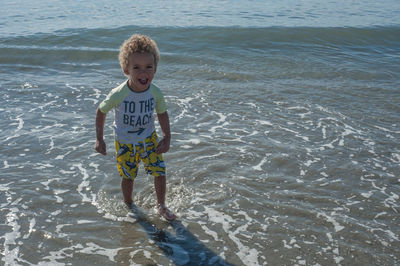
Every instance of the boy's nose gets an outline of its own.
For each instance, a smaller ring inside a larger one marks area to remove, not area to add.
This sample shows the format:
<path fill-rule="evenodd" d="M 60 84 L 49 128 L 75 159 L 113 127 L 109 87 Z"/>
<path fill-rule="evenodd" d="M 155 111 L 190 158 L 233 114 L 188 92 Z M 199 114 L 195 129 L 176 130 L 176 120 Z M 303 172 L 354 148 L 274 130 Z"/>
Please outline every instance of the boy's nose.
<path fill-rule="evenodd" d="M 136 72 L 138 73 L 147 73 L 151 71 L 147 69 L 146 69 L 141 69 Z"/>

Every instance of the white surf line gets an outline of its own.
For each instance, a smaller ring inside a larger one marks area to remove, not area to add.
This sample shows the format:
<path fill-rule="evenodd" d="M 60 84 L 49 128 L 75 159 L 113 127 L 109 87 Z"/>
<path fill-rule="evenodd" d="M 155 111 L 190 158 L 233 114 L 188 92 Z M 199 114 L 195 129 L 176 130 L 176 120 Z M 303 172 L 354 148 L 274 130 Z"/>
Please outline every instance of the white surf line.
<path fill-rule="evenodd" d="M 219 119 L 216 121 L 215 126 L 212 127 L 208 130 L 214 134 L 218 128 L 222 128 L 227 125 L 229 125 L 229 122 L 226 121 L 227 115 L 224 114 L 220 112 L 212 111 L 211 114 L 215 114 L 215 115 L 219 116 Z"/>
<path fill-rule="evenodd" d="M 31 233 L 35 231 L 34 228 L 36 224 L 36 220 L 35 218 L 31 218 L 29 224 L 29 228 L 28 233 L 23 236 L 23 240 L 24 239 L 30 238 L 28 237 L 32 234 Z"/>
<path fill-rule="evenodd" d="M 56 229 L 55 233 L 57 233 L 58 237 L 63 238 L 67 237 L 68 235 L 69 234 L 63 233 L 62 232 L 63 227 L 68 226 L 72 226 L 75 224 L 58 224 L 60 225 L 56 225 Z"/>
<path fill-rule="evenodd" d="M 95 197 L 95 195 L 92 195 L 93 198 L 89 198 L 83 191 L 84 189 L 88 191 L 90 190 L 89 180 L 89 176 L 86 169 L 83 167 L 82 163 L 76 163 L 78 164 L 73 164 L 73 168 L 77 168 L 83 176 L 82 178 L 82 182 L 79 184 L 77 189 L 78 193 L 82 196 L 82 202 L 95 202 Z"/>
<path fill-rule="evenodd" d="M 323 139 L 326 139 L 327 138 L 326 133 L 327 132 L 326 129 L 326 125 L 322 125 L 322 123 L 320 120 L 317 125 L 317 128 L 321 128 L 322 135 Z"/>
<path fill-rule="evenodd" d="M 90 243 L 86 243 L 87 247 L 83 248 L 77 252 L 91 255 L 89 254 L 94 254 L 101 255 L 107 257 L 110 261 L 115 262 L 115 258 L 118 254 L 119 251 L 124 248 L 120 248 L 110 249 L 104 248 L 94 243 L 88 242 Z"/>
<path fill-rule="evenodd" d="M 340 265 L 340 262 L 344 260 L 344 259 L 341 255 L 340 257 L 339 248 L 339 244 L 338 240 L 334 240 L 331 233 L 326 233 L 327 236 L 329 241 L 331 242 L 333 247 L 328 247 L 326 250 L 325 248 L 325 252 L 330 248 L 331 248 L 335 262 L 335 263 Z"/>
<path fill-rule="evenodd" d="M 248 105 L 256 109 L 259 107 L 254 103 L 250 102 L 240 102 L 237 104 L 242 105 L 240 104 Z"/>
<path fill-rule="evenodd" d="M 344 226 L 340 225 L 340 223 L 335 220 L 332 216 L 328 216 L 326 213 L 322 212 L 318 212 L 317 214 L 317 218 L 324 217 L 326 221 L 330 223 L 334 226 L 335 232 L 338 232 L 344 229 Z M 330 214 L 333 215 L 337 213 L 333 212 Z"/>
<path fill-rule="evenodd" d="M 102 95 L 100 90 L 96 88 L 93 88 L 94 93 L 93 97 L 94 95 L 96 99 L 99 99 L 101 95 Z"/>
<path fill-rule="evenodd" d="M 212 155 L 201 156 L 193 159 L 193 161 L 204 160 L 202 159 L 210 158 L 214 158 L 226 153 L 227 152 L 224 152 L 220 151 L 219 153 Z"/>
<path fill-rule="evenodd" d="M 85 97 L 87 98 L 82 99 L 85 101 L 92 101 L 94 106 L 95 105 L 100 101 L 97 99 L 96 99 Z"/>
<path fill-rule="evenodd" d="M 373 219 L 375 224 L 371 225 L 367 224 L 364 224 L 355 218 L 349 217 L 345 217 L 348 219 L 353 221 L 356 225 L 361 227 L 372 233 L 381 244 L 386 247 L 390 245 L 390 243 L 388 243 L 386 239 L 384 239 L 379 235 L 381 234 L 375 234 L 375 231 L 380 231 L 386 233 L 386 235 L 392 240 L 389 242 L 396 241 L 400 241 L 399 236 L 398 236 L 388 229 L 384 229 L 377 227 L 373 227 L 376 226 L 386 226 L 379 222 L 374 219 L 382 215 L 387 214 L 386 212 L 383 212 L 376 215 L 378 216 Z"/>
<path fill-rule="evenodd" d="M 22 129 L 24 124 L 24 120 L 20 117 L 17 117 L 16 120 L 18 121 L 18 125 L 17 130 L 18 131 Z"/>
<path fill-rule="evenodd" d="M 40 106 L 38 108 L 42 110 L 46 107 L 50 105 L 56 104 L 57 102 L 57 100 L 52 100 L 54 101 L 47 102 L 47 103 Z"/>
<path fill-rule="evenodd" d="M 240 240 L 237 236 L 240 232 L 247 232 L 248 223 L 238 227 L 234 232 L 231 232 L 231 224 L 234 224 L 236 220 L 230 216 L 211 208 L 207 206 L 204 206 L 205 212 L 208 216 L 208 220 L 213 223 L 221 224 L 224 232 L 228 234 L 229 238 L 235 243 L 238 249 L 237 255 L 244 265 L 259 265 L 258 261 L 259 253 L 256 249 L 245 246 Z M 245 217 L 251 220 L 247 215 Z"/>
<path fill-rule="evenodd" d="M 183 148 L 186 149 L 193 147 L 188 144 L 197 145 L 201 143 L 201 140 L 198 138 L 192 138 L 194 139 L 185 140 L 177 139 L 176 141 L 184 144 L 180 146 Z"/>
<path fill-rule="evenodd" d="M 54 143 L 53 136 L 50 136 L 49 138 L 50 140 L 49 147 L 46 152 L 45 154 L 49 154 L 51 151 L 52 150 L 54 149 Z"/>
<path fill-rule="evenodd" d="M 54 160 L 63 160 L 65 156 L 70 155 L 68 154 L 72 153 L 72 151 L 70 151 L 66 152 L 66 153 L 61 155 L 57 155 L 56 159 L 55 157 Z"/>
<path fill-rule="evenodd" d="M 40 265 L 44 264 L 53 265 L 60 265 L 59 261 L 67 258 L 72 256 L 69 254 L 79 253 L 91 255 L 101 255 L 106 257 L 112 262 L 116 262 L 115 258 L 118 254 L 119 251 L 126 248 L 120 248 L 110 249 L 104 248 L 94 243 L 90 242 L 86 243 L 86 247 L 79 243 L 75 245 L 61 249 L 57 251 L 51 251 L 49 255 L 43 258 L 38 264 Z"/>
<path fill-rule="evenodd" d="M 15 207 L 13 208 L 9 208 L 10 212 L 6 214 L 7 225 L 11 227 L 12 231 L 4 234 L 5 235 L 1 238 L 4 238 L 4 253 L 3 251 L 4 256 L 3 260 L 5 263 L 5 265 L 15 265 L 18 263 L 19 259 L 19 245 L 17 245 L 17 239 L 21 237 L 20 229 L 21 227 L 18 223 L 18 218 L 17 214 L 19 211 L 19 209 Z M 15 246 L 13 249 L 11 247 L 12 245 Z"/>
<path fill-rule="evenodd" d="M 340 146 L 344 146 L 344 138 L 349 135 L 354 134 L 354 135 L 358 134 L 359 135 L 363 135 L 363 132 L 360 130 L 358 130 L 346 124 L 344 124 L 344 132 L 342 132 L 341 137 L 338 144 Z"/>
<path fill-rule="evenodd" d="M 341 255 L 340 257 L 339 249 L 339 245 L 338 240 L 334 240 L 332 236 L 332 233 L 329 232 L 325 234 L 327 235 L 329 242 L 333 245 L 326 248 L 322 248 L 326 253 L 329 249 L 333 254 L 334 258 L 336 264 L 341 264 L 339 263 L 345 259 Z M 336 233 L 344 229 L 344 226 L 340 225 L 340 223 L 335 220 L 332 216 L 336 214 L 335 212 L 331 212 L 332 217 L 323 212 L 317 212 L 317 218 L 324 217 L 326 221 L 332 224 Z"/>
<path fill-rule="evenodd" d="M 391 153 L 391 157 L 389 159 L 391 162 L 396 163 L 400 163 L 400 151 L 392 151 Z"/>
<path fill-rule="evenodd" d="M 258 165 L 251 167 L 255 170 L 258 171 L 262 171 L 263 169 L 262 170 L 262 165 L 263 165 L 268 161 L 268 157 L 273 154 L 269 153 L 268 153 L 264 155 L 267 157 L 263 157 L 261 161 Z"/>
<path fill-rule="evenodd" d="M 227 122 L 225 122 L 221 125 L 216 125 L 210 128 L 209 131 L 213 134 L 215 134 L 216 130 L 220 128 L 222 129 L 225 127 L 223 126 L 229 125 L 229 122 L 225 121 Z"/>
<path fill-rule="evenodd" d="M 389 237 L 390 241 L 400 241 L 399 236 L 398 236 L 392 231 L 388 229 L 384 230 L 386 229 L 379 228 L 375 228 L 370 230 L 372 231 L 370 232 L 375 233 L 375 231 L 379 231 L 383 232 Z M 387 246 L 389 245 L 384 245 Z"/>
<path fill-rule="evenodd" d="M 188 111 L 189 102 L 195 99 L 196 98 L 190 97 L 188 97 L 183 99 L 179 98 L 175 99 L 177 100 L 177 105 L 182 108 L 182 110 L 180 114 L 176 116 L 175 115 L 174 122 L 175 122 L 179 121 L 182 117 L 183 118 Z"/>
<path fill-rule="evenodd" d="M 214 241 L 219 241 L 218 234 L 214 231 L 210 230 L 207 226 L 208 223 L 204 222 L 198 222 L 198 223 L 201 227 L 205 233 L 213 237 L 214 239 Z M 205 242 L 204 240 L 203 242 Z"/>
<path fill-rule="evenodd" d="M 232 240 L 237 246 L 239 250 L 238 254 L 237 254 L 244 264 L 245 265 L 259 265 L 258 261 L 259 253 L 256 249 L 247 247 L 248 246 L 243 245 L 239 239 L 236 235 L 242 231 L 245 232 L 247 231 L 248 223 L 237 228 L 233 233 L 229 234 L 229 236 Z"/>
<path fill-rule="evenodd" d="M 58 195 L 63 194 L 69 191 L 69 190 L 54 189 L 53 192 L 55 194 L 56 200 L 57 203 L 61 203 L 63 202 L 63 198 L 60 196 Z"/>
<path fill-rule="evenodd" d="M 392 130 L 390 130 L 386 128 L 374 125 L 372 126 L 374 127 L 385 132 L 393 133 L 398 134 L 400 134 L 400 131 Z"/>
<path fill-rule="evenodd" d="M 289 110 L 300 111 L 304 111 L 304 113 L 296 113 L 295 115 L 301 116 L 299 117 L 302 119 L 303 119 L 308 115 L 312 114 L 312 113 L 309 109 L 302 106 L 292 106 L 294 107 L 290 107 L 286 108 Z"/>
<path fill-rule="evenodd" d="M 213 114 L 217 114 L 215 115 L 219 116 L 219 119 L 216 123 L 218 124 L 223 122 L 226 121 L 227 115 L 225 115 L 222 113 L 214 111 L 210 112 Z"/>
<path fill-rule="evenodd" d="M 387 208 L 391 208 L 394 212 L 398 213 L 397 209 L 399 206 L 399 205 L 395 203 L 399 200 L 400 196 L 394 193 L 395 192 L 390 192 L 390 194 L 389 195 L 386 191 L 388 187 L 387 186 L 379 187 L 376 185 L 375 180 L 371 180 L 371 183 L 372 187 L 376 189 L 384 195 L 388 197 L 383 201 L 383 203 Z"/>
<path fill-rule="evenodd" d="M 11 227 L 11 232 L 8 232 L 1 236 L 0 239 L 4 238 L 4 246 L 2 254 L 4 255 L 2 261 L 4 261 L 5 265 L 14 265 L 18 264 L 18 262 L 22 261 L 19 254 L 19 250 L 20 246 L 18 245 L 17 240 L 22 236 L 20 231 L 21 227 L 18 222 L 18 214 L 21 211 L 16 207 L 9 207 L 17 204 L 18 200 L 12 202 L 12 196 L 9 191 L 9 187 L 5 185 L 1 186 L 1 190 L 6 189 L 5 194 L 7 201 L 4 207 L 6 207 L 9 212 L 5 215 L 6 219 L 6 225 Z M 15 246 L 12 250 L 11 246 Z"/>
<path fill-rule="evenodd" d="M 65 83 L 65 86 L 75 91 L 79 92 L 81 91 L 77 88 L 72 86 L 67 83 L 66 85 Z"/>
<path fill-rule="evenodd" d="M 288 132 L 292 133 L 297 137 L 303 139 L 303 140 L 308 142 L 309 141 L 309 137 L 305 136 L 303 136 L 298 132 L 285 127 L 283 127 L 279 125 L 279 128 Z"/>
<path fill-rule="evenodd" d="M 282 240 L 283 243 L 285 248 L 289 249 L 298 248 L 300 249 L 301 248 L 297 243 L 297 239 L 296 241 L 295 237 L 292 237 L 290 241 L 288 243 L 286 240 Z"/>
<path fill-rule="evenodd" d="M 4 166 L 3 169 L 5 169 L 10 168 L 10 165 L 9 165 L 7 160 L 4 160 L 3 162 Z"/>
<path fill-rule="evenodd" d="M 270 122 L 266 120 L 255 120 L 258 124 L 263 125 L 272 126 L 274 125 Z"/>

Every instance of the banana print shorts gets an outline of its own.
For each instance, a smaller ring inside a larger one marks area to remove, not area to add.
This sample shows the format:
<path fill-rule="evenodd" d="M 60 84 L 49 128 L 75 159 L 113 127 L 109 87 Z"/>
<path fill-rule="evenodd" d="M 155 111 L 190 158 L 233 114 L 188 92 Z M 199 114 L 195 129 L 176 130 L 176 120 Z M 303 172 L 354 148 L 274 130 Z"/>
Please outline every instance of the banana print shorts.
<path fill-rule="evenodd" d="M 152 134 L 152 135 L 139 142 L 135 144 L 124 144 L 119 142 L 115 140 L 116 155 L 118 172 L 122 177 L 127 179 L 134 180 L 137 175 L 139 164 L 141 160 L 147 173 L 156 177 L 161 176 L 165 176 L 165 164 L 163 160 L 162 154 L 157 154 L 155 150 L 158 144 L 158 137 L 155 131 Z"/>

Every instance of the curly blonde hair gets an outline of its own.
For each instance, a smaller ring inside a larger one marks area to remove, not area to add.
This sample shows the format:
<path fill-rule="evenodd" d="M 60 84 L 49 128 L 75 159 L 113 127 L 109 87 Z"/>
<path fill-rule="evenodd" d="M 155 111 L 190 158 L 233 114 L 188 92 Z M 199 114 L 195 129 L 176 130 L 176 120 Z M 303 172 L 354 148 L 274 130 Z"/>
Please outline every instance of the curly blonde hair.
<path fill-rule="evenodd" d="M 119 59 L 120 65 L 123 71 L 128 68 L 128 59 L 131 54 L 136 53 L 143 53 L 147 52 L 153 55 L 155 66 L 158 64 L 160 57 L 159 51 L 156 42 L 149 37 L 145 35 L 137 34 L 133 34 L 129 39 L 125 40 L 120 48 Z"/>

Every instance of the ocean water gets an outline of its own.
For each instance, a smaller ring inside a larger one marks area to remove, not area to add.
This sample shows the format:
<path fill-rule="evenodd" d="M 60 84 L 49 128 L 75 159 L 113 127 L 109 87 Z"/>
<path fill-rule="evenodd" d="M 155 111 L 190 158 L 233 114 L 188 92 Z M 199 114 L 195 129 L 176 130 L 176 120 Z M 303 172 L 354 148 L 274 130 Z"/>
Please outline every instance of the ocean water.
<path fill-rule="evenodd" d="M 7 1 L 1 2 L 0 19 L 0 265 L 359 265 L 398 265 L 400 245 L 400 2 L 396 1 L 228 1 L 142 1 L 79 1 Z M 167 203 L 178 215 L 178 221 L 171 223 L 161 220 L 156 213 L 153 180 L 141 170 L 135 182 L 134 200 L 140 211 L 132 213 L 121 203 L 120 178 L 117 173 L 113 151 L 112 113 L 107 118 L 105 132 L 108 154 L 105 158 L 93 150 L 95 140 L 94 121 L 96 108 L 109 91 L 124 80 L 117 58 L 120 44 L 133 33 L 145 33 L 157 41 L 161 54 L 161 60 L 154 82 L 163 90 L 169 109 L 172 133 L 171 149 L 165 156 L 168 179 Z"/>

